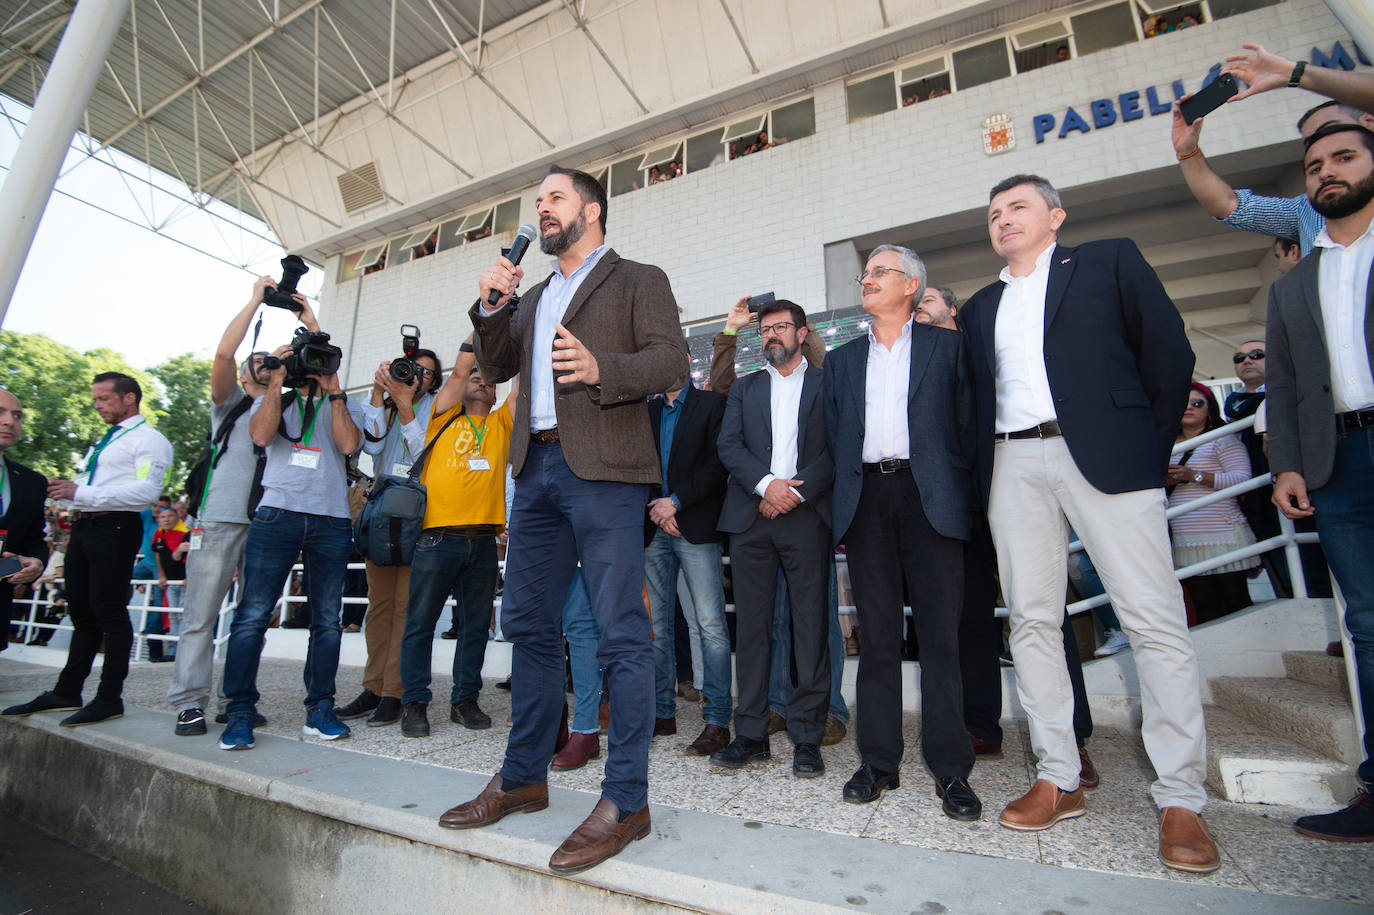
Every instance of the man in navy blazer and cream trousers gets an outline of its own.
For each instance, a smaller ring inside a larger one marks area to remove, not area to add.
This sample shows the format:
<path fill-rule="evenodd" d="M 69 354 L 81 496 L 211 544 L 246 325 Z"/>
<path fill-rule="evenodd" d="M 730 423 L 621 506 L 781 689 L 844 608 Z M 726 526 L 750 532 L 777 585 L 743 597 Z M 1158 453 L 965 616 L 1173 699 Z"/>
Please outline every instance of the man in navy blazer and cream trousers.
<path fill-rule="evenodd" d="M 1090 552 L 1131 642 L 1141 687 L 1143 742 L 1158 775 L 1151 793 L 1161 813 L 1159 853 L 1165 865 L 1202 874 L 1220 867 L 1217 849 L 1199 815 L 1205 804 L 1206 753 L 1198 666 L 1189 635 L 1181 590 L 1174 576 L 1165 513 L 1163 478 L 1191 380 L 1194 358 L 1176 308 L 1136 246 L 1125 238 L 1087 243 L 1074 248 L 1057 246 L 1057 232 L 1066 217 L 1057 193 L 1043 177 L 1018 175 L 997 184 L 990 195 L 989 230 L 993 247 L 1007 262 L 999 281 L 974 294 L 962 312 L 976 384 L 980 478 L 1011 616 L 1011 639 L 1019 697 L 1027 713 L 1038 776 L 1030 791 L 1003 810 L 1001 824 L 1017 830 L 1040 830 L 1085 812 L 1072 721 L 1073 703 L 1061 636 L 1069 523 Z"/>

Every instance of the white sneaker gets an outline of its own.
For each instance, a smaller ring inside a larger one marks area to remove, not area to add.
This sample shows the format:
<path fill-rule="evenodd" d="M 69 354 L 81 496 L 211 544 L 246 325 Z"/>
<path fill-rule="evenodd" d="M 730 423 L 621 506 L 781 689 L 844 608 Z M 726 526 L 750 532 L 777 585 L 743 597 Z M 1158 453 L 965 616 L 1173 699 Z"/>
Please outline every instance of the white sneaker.
<path fill-rule="evenodd" d="M 1117 629 L 1105 628 L 1104 633 L 1105 638 L 1103 643 L 1094 653 L 1097 658 L 1108 657 L 1130 648 L 1129 640 L 1125 633 Z"/>

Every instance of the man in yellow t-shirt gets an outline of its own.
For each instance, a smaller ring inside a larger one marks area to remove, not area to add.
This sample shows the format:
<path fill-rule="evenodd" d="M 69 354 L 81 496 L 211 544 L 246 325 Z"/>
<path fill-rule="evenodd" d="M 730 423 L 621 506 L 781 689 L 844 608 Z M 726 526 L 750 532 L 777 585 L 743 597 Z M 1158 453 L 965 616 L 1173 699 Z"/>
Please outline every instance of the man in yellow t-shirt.
<path fill-rule="evenodd" d="M 426 513 L 412 561 L 407 619 L 401 647 L 402 733 L 408 737 L 428 737 L 432 649 L 435 626 L 450 592 L 455 597 L 454 628 L 458 634 L 453 663 L 450 720 L 470 729 L 490 728 L 491 720 L 477 703 L 498 570 L 496 537 L 504 530 L 506 470 L 516 397 L 514 388 L 502 407 L 494 410 L 495 392 L 475 367 L 470 340 L 462 345 L 455 368 L 435 399 L 425 440 L 439 436 L 425 459 L 421 479 L 427 489 Z"/>

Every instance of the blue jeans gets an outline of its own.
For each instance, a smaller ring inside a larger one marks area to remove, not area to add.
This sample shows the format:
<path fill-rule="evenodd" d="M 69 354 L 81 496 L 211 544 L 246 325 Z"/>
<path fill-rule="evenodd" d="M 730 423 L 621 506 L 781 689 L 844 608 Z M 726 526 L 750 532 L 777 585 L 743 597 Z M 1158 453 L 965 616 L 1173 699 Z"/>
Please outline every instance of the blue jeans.
<path fill-rule="evenodd" d="M 643 514 L 649 491 L 648 485 L 580 479 L 569 469 L 559 444 L 534 441 L 515 485 L 502 612 L 502 631 L 512 644 L 512 724 L 501 774 L 508 781 L 525 784 L 546 782 L 565 698 L 562 611 L 576 566 L 580 561 L 601 635 L 597 655 L 605 670 L 611 701 L 603 796 L 623 811 L 636 811 L 647 805 L 648 753 L 653 726 L 653 666 L 649 619 L 640 597 L 643 578 Z"/>
<path fill-rule="evenodd" d="M 674 718 L 677 680 L 674 635 L 674 621 L 679 569 L 684 574 L 691 599 L 686 619 L 689 629 L 695 628 L 700 632 L 703 694 L 706 700 L 702 707 L 703 721 L 729 729 L 731 717 L 731 688 L 732 674 L 729 639 L 726 625 L 721 563 L 723 542 L 694 544 L 659 529 L 645 551 L 645 575 L 654 634 L 653 641 L 656 693 L 656 717 Z"/>
<path fill-rule="evenodd" d="M 1345 623 L 1353 643 L 1357 676 L 1364 717 L 1364 744 L 1366 757 L 1357 770 L 1358 777 L 1366 785 L 1374 785 L 1374 729 L 1370 722 L 1370 712 L 1374 705 L 1374 576 L 1369 562 L 1374 555 L 1374 429 L 1352 430 L 1338 441 L 1332 475 L 1325 485 L 1310 492 L 1317 528 L 1328 565 L 1346 601 Z"/>
<path fill-rule="evenodd" d="M 774 607 L 769 695 L 770 709 L 785 717 L 792 694 L 790 607 L 784 573 L 779 568 L 777 588 Z M 841 692 L 845 657 L 843 635 L 840 627 L 838 611 L 838 586 L 835 560 L 833 554 L 830 559 L 829 582 L 829 649 L 831 673 L 830 698 L 828 714 L 843 722 L 849 722 L 850 714 Z"/>
<path fill-rule="evenodd" d="M 1069 556 L 1068 574 L 1080 598 L 1085 599 L 1098 596 L 1105 593 L 1105 589 L 1088 553 L 1084 550 Z M 1120 621 L 1110 603 L 1093 608 L 1093 613 L 1102 627 L 1121 630 Z M 1068 534 L 1070 542 L 1078 537 L 1071 527 Z"/>
<path fill-rule="evenodd" d="M 452 673 L 451 704 L 478 698 L 498 570 L 497 548 L 494 537 L 467 539 L 436 528 L 423 531 L 416 543 L 411 566 L 407 613 L 400 654 L 400 671 L 404 704 L 431 702 L 431 661 L 435 627 L 450 593 L 454 596 L 453 627 L 457 632 Z"/>
<path fill-rule="evenodd" d="M 562 614 L 563 633 L 568 645 L 573 690 L 575 699 L 570 731 L 586 734 L 599 734 L 599 708 L 602 700 L 603 668 L 597 656 L 600 633 L 592 608 L 591 599 L 583 573 L 579 567 L 575 572 L 564 603 Z"/>
<path fill-rule="evenodd" d="M 223 677 L 223 691 L 228 699 L 227 714 L 254 714 L 259 697 L 256 678 L 266 630 L 297 555 L 303 556 L 310 617 L 310 634 L 304 669 L 307 709 L 334 697 L 339 654 L 342 587 L 352 543 L 350 519 L 300 513 L 274 507 L 259 507 L 251 523 L 245 548 L 242 596 L 233 616 Z"/>

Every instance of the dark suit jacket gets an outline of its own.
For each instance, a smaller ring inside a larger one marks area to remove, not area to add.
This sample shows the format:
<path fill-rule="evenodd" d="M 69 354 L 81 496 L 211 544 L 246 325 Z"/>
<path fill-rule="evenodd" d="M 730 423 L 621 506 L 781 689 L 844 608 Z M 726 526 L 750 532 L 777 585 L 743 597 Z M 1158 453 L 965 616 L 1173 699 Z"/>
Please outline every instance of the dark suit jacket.
<path fill-rule="evenodd" d="M 718 454 L 730 477 L 719 521 L 719 529 L 728 533 L 743 533 L 758 519 L 761 499 L 754 491 L 759 481 L 771 471 L 772 449 L 771 377 L 765 368 L 738 380 L 730 390 L 718 442 Z M 798 469 L 795 478 L 804 481 L 798 490 L 828 526 L 831 516 L 830 502 L 834 468 L 825 431 L 824 408 L 822 399 L 823 373 L 820 368 L 809 367 L 805 375 L 798 416 Z M 778 421 L 793 421 L 790 416 Z"/>
<path fill-rule="evenodd" d="M 9 458 L 3 458 L 11 490 L 11 501 L 5 507 L 4 515 L 0 517 L 0 529 L 7 530 L 3 551 L 36 558 L 46 563 L 50 552 L 44 534 L 46 522 L 44 511 L 47 484 L 46 477 Z M 0 614 L 7 622 L 11 617 L 13 585 L 0 581 Z M 8 631 L 0 637 L 0 651 L 8 641 Z"/>
<path fill-rule="evenodd" d="M 911 468 L 925 514 L 934 529 L 946 537 L 968 540 L 974 501 L 973 476 L 976 452 L 974 437 L 974 401 L 967 357 L 959 332 L 917 323 L 912 328 L 907 414 Z M 842 542 L 857 509 L 864 479 L 862 454 L 866 419 L 866 374 L 870 344 L 866 334 L 831 351 L 823 369 L 827 432 L 835 465 L 831 527 L 835 544 Z"/>
<path fill-rule="evenodd" d="M 564 456 L 570 469 L 581 479 L 654 484 L 661 478 L 645 398 L 681 387 L 687 377 L 688 351 L 680 328 L 678 309 L 665 273 L 657 267 L 620 259 L 614 250 L 607 250 L 581 283 L 560 322 L 597 357 L 600 376 L 599 389 L 582 384 L 556 385 L 555 408 Z M 531 342 L 539 299 L 548 282 L 547 278 L 523 296 L 514 319 L 506 307 L 487 317 L 476 302 L 470 311 L 474 329 L 474 354 L 485 378 L 495 384 L 522 375 L 509 458 L 514 474 L 519 475 L 528 452 L 531 406 Z"/>
<path fill-rule="evenodd" d="M 1130 239 L 1108 239 L 1073 247 L 1057 246 L 1051 258 L 1045 305 L 1044 361 L 1058 419 L 1075 465 L 1093 486 L 1106 494 L 1160 488 L 1188 394 L 1195 359 L 1178 312 L 1153 270 Z M 999 281 L 982 289 L 967 301 L 960 313 L 971 358 L 977 401 L 978 466 L 982 499 L 985 507 L 991 482 L 996 409 L 994 331 L 996 314 L 1005 284 Z"/>
<path fill-rule="evenodd" d="M 682 405 L 667 466 L 668 491 L 676 495 L 681 504 L 675 518 L 683 538 L 693 545 L 723 540 L 717 528 L 728 475 L 718 456 L 716 445 L 726 404 L 726 397 L 718 393 L 692 388 Z M 660 397 L 649 401 L 649 415 L 656 453 L 661 457 L 660 424 L 664 403 Z M 660 528 L 646 516 L 645 531 L 646 546 Z M 655 488 L 653 498 L 659 497 L 659 489 Z"/>
<path fill-rule="evenodd" d="M 1301 473 L 1309 490 L 1319 488 L 1330 480 L 1336 449 L 1335 407 L 1331 391 L 1331 370 L 1319 297 L 1319 266 L 1322 250 L 1318 248 L 1271 285 L 1267 317 L 1265 378 L 1270 467 L 1273 472 L 1292 471 Z M 1374 270 L 1366 281 L 1365 354 L 1374 364 Z"/>

